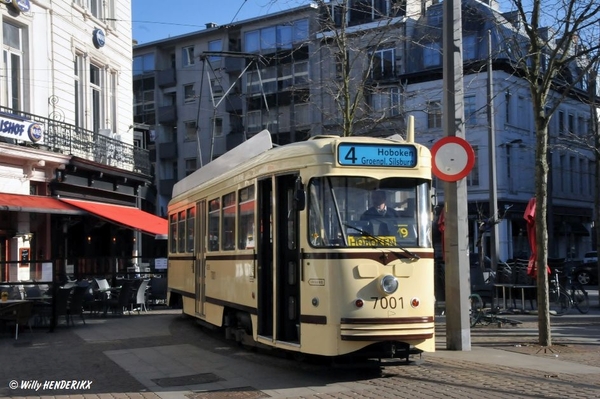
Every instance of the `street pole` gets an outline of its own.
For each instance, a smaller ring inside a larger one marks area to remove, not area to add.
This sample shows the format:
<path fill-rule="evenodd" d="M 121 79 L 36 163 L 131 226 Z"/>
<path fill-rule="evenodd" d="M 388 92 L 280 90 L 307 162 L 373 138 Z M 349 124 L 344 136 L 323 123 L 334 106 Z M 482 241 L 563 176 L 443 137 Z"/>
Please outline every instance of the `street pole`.
<path fill-rule="evenodd" d="M 489 218 L 491 225 L 489 225 L 490 237 L 490 251 L 491 267 L 493 271 L 496 271 L 498 262 L 498 249 L 499 245 L 498 234 L 498 218 L 497 189 L 496 162 L 496 154 L 494 112 L 493 75 L 492 58 L 492 33 L 490 29 L 488 33 L 488 72 L 487 97 L 488 134 L 489 160 L 490 164 L 489 171 Z M 483 263 L 480 267 L 484 267 Z"/>
<path fill-rule="evenodd" d="M 468 225 L 467 190 L 465 177 L 455 182 L 445 182 L 444 189 L 446 235 L 444 234 L 445 268 L 446 306 L 446 347 L 450 350 L 471 351 L 471 344 L 469 313 L 470 307 L 469 303 L 470 287 L 469 282 Z M 443 115 L 443 127 L 446 135 L 465 139 L 464 126 L 464 100 L 463 85 L 461 0 L 444 0 L 443 5 L 443 83 L 444 93 L 443 101 L 445 108 Z"/>

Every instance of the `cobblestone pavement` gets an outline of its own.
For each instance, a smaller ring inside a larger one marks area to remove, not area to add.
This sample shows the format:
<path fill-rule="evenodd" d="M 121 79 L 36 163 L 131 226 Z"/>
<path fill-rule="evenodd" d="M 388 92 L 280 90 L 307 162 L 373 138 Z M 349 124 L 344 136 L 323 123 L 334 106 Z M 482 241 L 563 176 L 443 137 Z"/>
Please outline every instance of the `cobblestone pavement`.
<path fill-rule="evenodd" d="M 17 342 L 6 334 L 0 335 L 0 397 L 87 398 L 182 398 L 195 399 L 288 397 L 293 398 L 477 398 L 484 396 L 491 398 L 553 398 L 557 397 L 600 398 L 600 374 L 580 373 L 575 371 L 550 372 L 520 365 L 522 354 L 550 363 L 600 366 L 600 341 L 570 340 L 557 334 L 550 349 L 537 346 L 536 320 L 530 317 L 517 327 L 478 326 L 470 332 L 473 349 L 502 351 L 510 359 L 515 358 L 515 365 L 498 365 L 477 357 L 478 351 L 468 356 L 441 356 L 437 354 L 424 354 L 409 363 L 381 368 L 339 367 L 312 362 L 298 362 L 276 353 L 252 351 L 236 346 L 201 328 L 191 319 L 183 317 L 173 310 L 154 311 L 145 314 L 100 320 L 88 319 L 86 325 L 61 326 L 53 333 L 38 329 L 21 333 Z M 143 380 L 143 369 L 131 370 L 124 368 L 119 356 L 134 350 L 183 347 L 198 349 L 207 355 L 205 365 L 214 377 L 223 381 L 239 378 L 233 371 L 251 376 L 233 388 L 214 390 L 198 385 L 191 391 L 150 390 Z M 91 381 L 90 389 L 61 390 L 21 389 L 22 382 L 64 381 Z M 553 319 L 553 327 L 591 329 L 600 332 L 600 317 Z M 445 344 L 445 324 L 440 321 L 437 325 L 438 347 L 443 352 Z M 226 362 L 210 364 L 213 355 Z M 16 390 L 8 387 L 14 380 L 20 386 Z"/>

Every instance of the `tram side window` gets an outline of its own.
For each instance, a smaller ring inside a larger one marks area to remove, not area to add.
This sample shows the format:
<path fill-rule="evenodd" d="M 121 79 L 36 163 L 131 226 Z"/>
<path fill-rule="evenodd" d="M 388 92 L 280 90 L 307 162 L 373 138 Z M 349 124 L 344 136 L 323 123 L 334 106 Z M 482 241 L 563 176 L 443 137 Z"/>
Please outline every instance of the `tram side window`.
<path fill-rule="evenodd" d="M 178 219 L 177 240 L 178 246 L 177 244 L 178 250 L 178 252 L 181 253 L 185 252 L 185 240 L 186 234 L 185 228 L 186 220 L 185 215 L 185 211 L 180 211 L 179 214 Z"/>
<path fill-rule="evenodd" d="M 223 250 L 235 250 L 235 236 L 236 204 L 235 193 L 230 193 L 223 196 L 222 221 L 222 238 L 221 245 Z"/>
<path fill-rule="evenodd" d="M 297 223 L 296 218 L 297 213 L 293 211 L 294 207 L 294 190 L 290 188 L 287 192 L 287 207 L 288 211 L 287 226 L 288 231 L 287 233 L 288 241 L 287 245 L 288 249 L 295 249 L 296 247 L 295 236 L 296 238 L 296 227 Z"/>
<path fill-rule="evenodd" d="M 194 251 L 194 241 L 195 233 L 194 235 L 195 223 L 195 207 L 187 209 L 187 233 L 186 237 L 187 237 L 186 251 L 190 253 Z"/>
<path fill-rule="evenodd" d="M 216 198 L 209 202 L 209 211 L 208 228 L 209 234 L 208 251 L 219 251 L 219 233 L 220 211 L 221 206 L 220 203 L 220 199 Z"/>
<path fill-rule="evenodd" d="M 254 217 L 255 213 L 255 195 L 254 186 L 250 186 L 243 189 L 239 190 L 238 197 L 238 212 L 239 216 L 238 233 L 238 249 L 253 249 L 255 246 Z"/>
<path fill-rule="evenodd" d="M 174 214 L 170 215 L 170 230 L 169 251 L 171 253 L 176 253 L 177 251 L 177 214 Z"/>

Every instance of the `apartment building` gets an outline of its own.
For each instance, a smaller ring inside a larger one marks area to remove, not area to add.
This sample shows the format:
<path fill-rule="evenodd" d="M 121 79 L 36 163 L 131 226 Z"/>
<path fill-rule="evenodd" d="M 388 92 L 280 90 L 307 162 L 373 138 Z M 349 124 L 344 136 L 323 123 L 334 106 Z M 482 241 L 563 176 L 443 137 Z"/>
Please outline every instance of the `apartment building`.
<path fill-rule="evenodd" d="M 151 205 L 150 190 L 151 176 L 148 151 L 135 145 L 139 140 L 134 135 L 132 111 L 131 46 L 131 3 L 123 0 L 79 0 L 55 2 L 22 0 L 0 2 L 4 62 L 0 82 L 0 269 L 1 281 L 49 280 L 53 278 L 50 266 L 57 265 L 61 271 L 73 274 L 95 272 L 96 262 L 88 260 L 77 263 L 82 258 L 106 258 L 141 253 L 141 231 L 155 235 L 153 224 L 163 220 L 140 210 Z"/>
<path fill-rule="evenodd" d="M 442 7 L 438 1 L 417 2 L 358 0 L 350 2 L 331 2 L 321 9 L 310 5 L 225 26 L 206 25 L 206 29 L 194 33 L 134 46 L 134 68 L 135 122 L 146 127 L 155 139 L 154 165 L 160 213 L 165 214 L 174 183 L 262 129 L 268 129 L 278 145 L 320 134 L 344 134 L 343 118 L 344 104 L 352 102 L 360 91 L 352 126 L 352 134 L 378 136 L 404 134 L 407 116 L 412 114 L 416 121 L 416 140 L 430 146 L 445 134 L 442 129 Z M 497 3 L 466 0 L 463 4 L 463 46 L 466 137 L 476 151 L 476 165 L 468 177 L 470 248 L 475 252 L 481 223 L 489 218 L 490 164 L 487 83 L 488 31 L 493 30 L 493 109 L 498 207 L 503 218 L 499 226 L 501 260 L 524 255 L 529 251 L 523 215 L 527 202 L 534 195 L 535 135 L 527 83 L 511 72 L 507 35 L 513 32 L 510 15 L 500 13 Z M 589 106 L 570 97 L 561 106 L 551 125 L 551 211 L 549 226 L 551 257 L 578 258 L 592 246 L 593 189 L 595 161 L 590 150 L 572 140 L 572 132 L 582 136 L 589 134 L 590 120 Z M 442 182 L 435 181 L 440 206 L 444 200 Z M 342 31 L 347 35 L 341 43 L 336 35 Z M 345 79 L 348 83 L 348 93 L 342 90 Z"/>

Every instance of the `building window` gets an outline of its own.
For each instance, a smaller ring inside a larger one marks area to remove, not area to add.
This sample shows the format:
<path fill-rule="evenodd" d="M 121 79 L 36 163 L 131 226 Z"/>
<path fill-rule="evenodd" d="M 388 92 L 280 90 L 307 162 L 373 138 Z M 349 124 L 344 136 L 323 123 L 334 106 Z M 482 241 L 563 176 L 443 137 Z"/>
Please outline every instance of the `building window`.
<path fill-rule="evenodd" d="M 215 40 L 211 41 L 208 42 L 208 51 L 211 52 L 221 52 L 222 50 L 222 41 L 220 38 L 219 40 Z M 217 61 L 221 59 L 221 57 L 212 55 L 208 57 L 210 61 Z"/>
<path fill-rule="evenodd" d="M 213 137 L 219 137 L 223 135 L 223 119 L 221 118 L 211 118 L 212 125 L 213 129 Z"/>
<path fill-rule="evenodd" d="M 505 122 L 509 124 L 511 123 L 511 94 L 510 90 L 507 89 L 505 93 Z"/>
<path fill-rule="evenodd" d="M 111 70 L 109 77 L 109 93 L 110 115 L 110 123 L 112 127 L 112 131 L 116 133 L 118 131 L 117 124 L 117 114 L 118 116 L 117 107 L 117 72 Z"/>
<path fill-rule="evenodd" d="M 302 20 L 297 20 L 293 22 L 293 42 L 303 42 L 309 40 L 309 28 L 308 19 L 300 19 Z"/>
<path fill-rule="evenodd" d="M 102 126 L 102 122 L 104 110 L 102 105 L 103 91 L 103 82 L 100 67 L 90 63 L 89 72 L 90 72 L 89 79 L 90 88 L 91 122 L 90 126 L 92 131 L 97 132 Z"/>
<path fill-rule="evenodd" d="M 576 168 L 576 160 L 574 156 L 570 156 L 569 159 L 569 186 L 570 194 L 572 194 L 576 192 L 577 173 Z"/>
<path fill-rule="evenodd" d="M 261 119 L 261 112 L 260 110 L 258 111 L 252 111 L 247 113 L 247 123 L 246 123 L 248 131 L 257 131 L 261 129 L 262 128 Z"/>
<path fill-rule="evenodd" d="M 197 159 L 195 158 L 188 158 L 190 159 L 185 159 L 185 176 L 187 176 L 191 174 L 195 171 L 197 170 Z"/>
<path fill-rule="evenodd" d="M 423 64 L 425 68 L 441 66 L 441 52 L 440 43 L 435 42 L 424 46 L 423 49 Z"/>
<path fill-rule="evenodd" d="M 381 79 L 390 78 L 394 77 L 395 73 L 395 49 L 385 49 L 374 52 L 372 60 L 372 64 L 371 77 L 374 79 Z"/>
<path fill-rule="evenodd" d="M 588 171 L 586 170 L 585 159 L 581 158 L 579 160 L 579 171 L 578 175 L 579 179 L 579 193 L 582 194 L 587 194 L 585 188 L 586 181 L 585 180 L 585 175 L 586 175 Z"/>
<path fill-rule="evenodd" d="M 441 102 L 437 101 L 431 101 L 433 102 L 428 102 L 427 106 L 428 124 L 428 129 L 438 128 L 442 128 L 442 113 Z"/>
<path fill-rule="evenodd" d="M 79 5 L 88 10 L 91 15 L 98 19 L 103 19 L 103 0 L 78 0 Z M 109 10 L 113 10 L 115 5 L 112 5 L 113 0 L 107 0 L 107 2 L 112 4 L 108 4 Z M 115 15 L 109 15 L 110 18 Z"/>
<path fill-rule="evenodd" d="M 580 136 L 584 136 L 586 133 L 586 122 L 584 117 L 580 116 L 578 117 L 577 128 L 578 133 Z"/>
<path fill-rule="evenodd" d="M 477 121 L 476 96 L 464 96 L 464 104 L 465 123 L 468 125 L 475 125 Z"/>
<path fill-rule="evenodd" d="M 84 111 L 85 107 L 84 100 L 84 84 L 83 80 L 84 72 L 84 60 L 82 55 L 79 54 L 75 56 L 74 63 L 74 107 L 75 125 L 78 127 L 83 128 L 85 127 L 84 116 Z"/>
<path fill-rule="evenodd" d="M 190 47 L 186 47 L 182 48 L 182 63 L 184 67 L 186 67 L 191 66 L 195 64 L 194 51 L 194 47 L 192 46 L 188 46 Z"/>
<path fill-rule="evenodd" d="M 568 114 L 568 133 L 572 135 L 573 135 L 576 133 L 575 128 L 575 116 L 572 114 Z"/>
<path fill-rule="evenodd" d="M 22 84 L 23 80 L 23 29 L 7 22 L 3 22 L 3 58 L 2 85 L 4 86 L 2 92 L 2 103 L 15 110 L 23 110 L 23 88 Z"/>
<path fill-rule="evenodd" d="M 370 99 L 370 104 L 373 112 L 386 117 L 396 116 L 399 114 L 400 96 L 399 88 L 395 87 L 391 87 L 387 88 L 384 88 L 371 94 Z"/>
<path fill-rule="evenodd" d="M 291 48 L 291 43 L 305 41 L 309 38 L 308 25 L 308 19 L 301 19 L 291 23 L 291 28 L 289 24 L 265 27 L 259 30 L 249 31 L 244 34 L 244 52 L 250 52 L 271 51 L 280 48 Z"/>
<path fill-rule="evenodd" d="M 526 116 L 531 115 L 531 111 L 528 112 L 527 103 L 524 96 L 518 96 L 517 103 L 518 126 L 524 129 L 529 129 L 529 123 L 530 119 Z"/>
<path fill-rule="evenodd" d="M 557 120 L 558 126 L 558 131 L 559 135 L 564 135 L 565 133 L 565 115 L 563 111 L 559 111 L 558 114 L 558 122 Z"/>
<path fill-rule="evenodd" d="M 311 120 L 310 117 L 310 104 L 305 104 L 301 105 L 297 104 L 294 107 L 294 121 L 297 126 L 303 126 L 310 125 Z"/>
<path fill-rule="evenodd" d="M 146 54 L 139 56 L 133 57 L 133 76 L 142 75 L 142 74 L 154 72 L 155 67 L 154 66 L 154 62 L 155 58 L 153 53 Z"/>
<path fill-rule="evenodd" d="M 294 84 L 296 85 L 307 84 L 309 80 L 308 75 L 308 62 L 297 62 L 293 64 L 293 76 Z"/>
<path fill-rule="evenodd" d="M 475 159 L 473 167 L 471 171 L 467 176 L 467 185 L 470 186 L 478 186 L 479 184 L 479 174 L 478 159 L 479 161 L 478 152 L 478 148 L 477 146 L 473 146 L 474 156 L 475 154 Z"/>
<path fill-rule="evenodd" d="M 185 130 L 185 135 L 184 140 L 189 141 L 195 141 L 196 139 L 197 126 L 196 121 L 186 121 L 184 122 Z"/>
<path fill-rule="evenodd" d="M 476 36 L 466 36 L 464 37 L 463 38 L 463 60 L 471 60 L 476 59 L 477 53 L 477 47 L 478 41 Z"/>
<path fill-rule="evenodd" d="M 184 85 L 184 103 L 187 103 L 194 102 L 196 98 L 195 92 L 193 83 L 189 85 Z"/>

